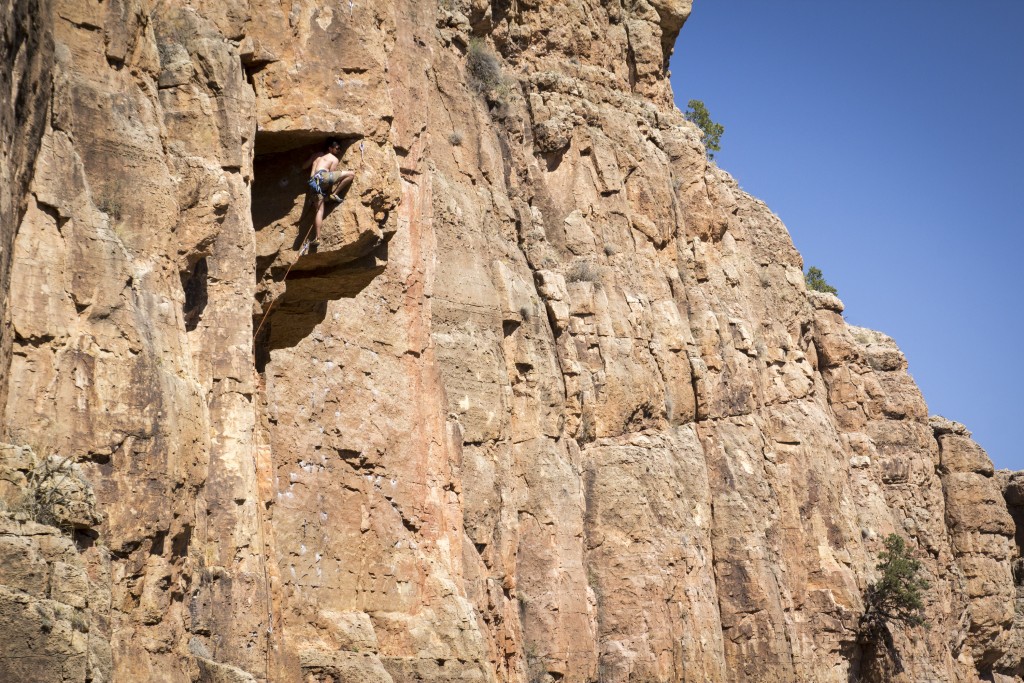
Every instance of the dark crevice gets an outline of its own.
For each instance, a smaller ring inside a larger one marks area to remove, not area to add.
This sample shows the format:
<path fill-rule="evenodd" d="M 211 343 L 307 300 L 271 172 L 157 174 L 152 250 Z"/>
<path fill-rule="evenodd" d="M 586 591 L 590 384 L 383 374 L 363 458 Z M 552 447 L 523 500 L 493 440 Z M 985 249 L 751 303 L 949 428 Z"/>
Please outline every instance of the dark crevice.
<path fill-rule="evenodd" d="M 155 534 L 151 543 L 150 554 L 158 556 L 163 556 L 165 549 L 165 543 L 168 533 L 165 529 Z"/>
<path fill-rule="evenodd" d="M 627 40 L 627 53 L 628 81 L 629 87 L 631 91 L 635 91 L 635 88 L 637 80 L 637 73 L 636 58 L 632 44 L 631 38 L 629 35 L 628 22 L 624 25 L 626 26 Z"/>
<path fill-rule="evenodd" d="M 513 0 L 491 0 L 491 20 L 492 24 L 498 24 L 505 20 L 510 13 Z"/>
<path fill-rule="evenodd" d="M 91 529 L 81 528 L 76 527 L 72 531 L 73 540 L 77 550 L 81 552 L 93 547 L 99 536 L 98 532 Z"/>
<path fill-rule="evenodd" d="M 257 331 L 254 341 L 254 363 L 257 372 L 261 374 L 265 372 L 267 364 L 271 361 L 269 339 L 270 341 L 271 328 L 270 324 L 264 323 L 262 328 Z M 254 325 L 257 329 L 262 321 L 254 319 Z"/>
<path fill-rule="evenodd" d="M 123 560 L 128 558 L 141 546 L 142 542 L 141 540 L 133 540 L 123 544 L 119 549 L 111 549 L 111 556 L 116 559 Z"/>
<path fill-rule="evenodd" d="M 400 511 L 399 512 L 396 506 L 396 511 L 398 511 L 403 526 L 406 530 L 413 534 L 418 534 L 420 527 L 412 521 L 403 516 Z"/>
<path fill-rule="evenodd" d="M 55 336 L 44 334 L 45 335 L 24 337 L 15 329 L 14 340 L 19 346 L 30 346 L 38 348 L 50 343 L 55 340 Z"/>
<path fill-rule="evenodd" d="M 183 315 L 186 331 L 192 331 L 196 329 L 200 321 L 203 312 L 208 302 L 208 265 L 206 256 L 198 260 L 192 268 L 190 273 L 181 275 L 183 289 L 185 296 L 185 302 L 183 308 Z"/>
<path fill-rule="evenodd" d="M 192 528 L 187 525 L 171 539 L 171 552 L 173 557 L 185 557 L 187 556 L 192 534 Z"/>
<path fill-rule="evenodd" d="M 550 173 L 557 171 L 563 159 L 565 154 L 569 147 L 566 147 L 561 149 L 545 153 L 543 157 L 545 161 L 547 171 Z"/>

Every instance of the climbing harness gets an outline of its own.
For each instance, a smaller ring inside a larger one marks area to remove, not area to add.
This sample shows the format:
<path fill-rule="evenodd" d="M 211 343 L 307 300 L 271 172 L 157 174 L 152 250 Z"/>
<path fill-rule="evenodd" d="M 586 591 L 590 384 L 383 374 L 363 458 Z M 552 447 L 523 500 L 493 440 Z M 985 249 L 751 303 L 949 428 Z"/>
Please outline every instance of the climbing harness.
<path fill-rule="evenodd" d="M 307 184 L 309 188 L 322 197 L 326 197 L 330 192 L 330 186 L 325 190 L 323 183 L 324 179 L 323 176 L 329 172 L 325 169 L 321 169 L 308 179 Z"/>

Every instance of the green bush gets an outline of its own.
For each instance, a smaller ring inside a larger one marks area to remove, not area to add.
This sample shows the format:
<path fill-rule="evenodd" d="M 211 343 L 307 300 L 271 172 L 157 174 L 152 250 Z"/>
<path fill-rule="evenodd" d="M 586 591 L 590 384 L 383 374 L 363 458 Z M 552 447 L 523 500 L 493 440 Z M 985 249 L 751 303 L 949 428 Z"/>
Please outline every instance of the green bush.
<path fill-rule="evenodd" d="M 837 294 L 837 289 L 829 284 L 824 278 L 821 270 L 816 267 L 811 266 L 805 274 L 805 281 L 807 288 L 814 291 L 833 294 Z"/>
<path fill-rule="evenodd" d="M 688 103 L 684 116 L 687 120 L 697 125 L 704 134 L 703 140 L 709 161 L 714 159 L 714 153 L 720 151 L 720 143 L 721 137 L 724 132 L 724 126 L 713 121 L 702 100 L 691 99 Z"/>
<path fill-rule="evenodd" d="M 930 583 L 919 575 L 922 568 L 920 561 L 914 558 L 903 538 L 894 533 L 889 535 L 884 541 L 886 550 L 880 553 L 877 567 L 882 573 L 882 577 L 868 588 L 865 602 L 866 609 L 862 623 L 868 632 L 877 632 L 890 623 L 898 623 L 910 626 L 925 625 L 923 596 Z"/>

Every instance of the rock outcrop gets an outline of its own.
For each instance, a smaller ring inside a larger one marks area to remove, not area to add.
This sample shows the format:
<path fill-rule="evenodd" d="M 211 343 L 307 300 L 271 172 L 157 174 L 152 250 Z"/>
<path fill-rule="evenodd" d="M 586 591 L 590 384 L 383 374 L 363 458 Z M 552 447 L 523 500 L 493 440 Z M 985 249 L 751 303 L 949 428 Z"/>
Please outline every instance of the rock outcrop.
<path fill-rule="evenodd" d="M 805 290 L 801 259 L 780 219 L 706 159 L 699 132 L 675 108 L 665 72 L 690 0 L 277 2 L 11 0 L 2 84 L 36 98 L 0 118 L 0 133 L 27 141 L 3 157 L 3 244 L 13 243 L 5 317 L 3 442 L 0 476 L 0 593 L 0 678 L 69 682 L 403 682 L 1002 680 L 1022 673 L 1020 554 L 1024 484 L 994 468 L 963 426 L 929 415 L 901 352 L 886 335 L 846 325 L 838 298 Z M 904 536 L 925 567 L 928 630 L 893 626 L 891 648 L 865 647 L 860 621 L 885 535 Z M 299 252 L 313 220 L 303 163 L 329 135 L 344 140 L 343 164 L 357 174 L 342 203 L 327 212 L 319 251 Z M 60 491 L 61 506 L 39 506 L 39 491 Z"/>

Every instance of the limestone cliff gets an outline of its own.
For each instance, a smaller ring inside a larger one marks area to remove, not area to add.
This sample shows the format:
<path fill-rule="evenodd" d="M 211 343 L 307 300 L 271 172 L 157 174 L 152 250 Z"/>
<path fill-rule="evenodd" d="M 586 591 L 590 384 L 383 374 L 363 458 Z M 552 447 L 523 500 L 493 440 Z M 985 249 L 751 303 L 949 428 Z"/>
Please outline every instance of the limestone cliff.
<path fill-rule="evenodd" d="M 1013 474 L 999 475 L 963 426 L 930 416 L 891 338 L 845 324 L 839 299 L 806 291 L 801 260 L 780 220 L 706 159 L 699 133 L 674 106 L 665 71 L 691 0 L 345 0 L 317 4 L 306 0 L 6 0 L 1 85 L 19 105 L 0 110 L 4 278 L 4 412 L 0 469 L 0 681 L 402 682 L 1004 680 L 1024 672 L 1017 579 L 1024 486 Z M 857 629 L 884 535 L 901 533 L 925 564 L 929 629 L 894 628 L 892 649 L 865 645 Z M 328 211 L 320 250 L 299 256 L 312 221 L 303 163 L 328 135 L 341 138 L 356 179 L 341 204 Z"/>

